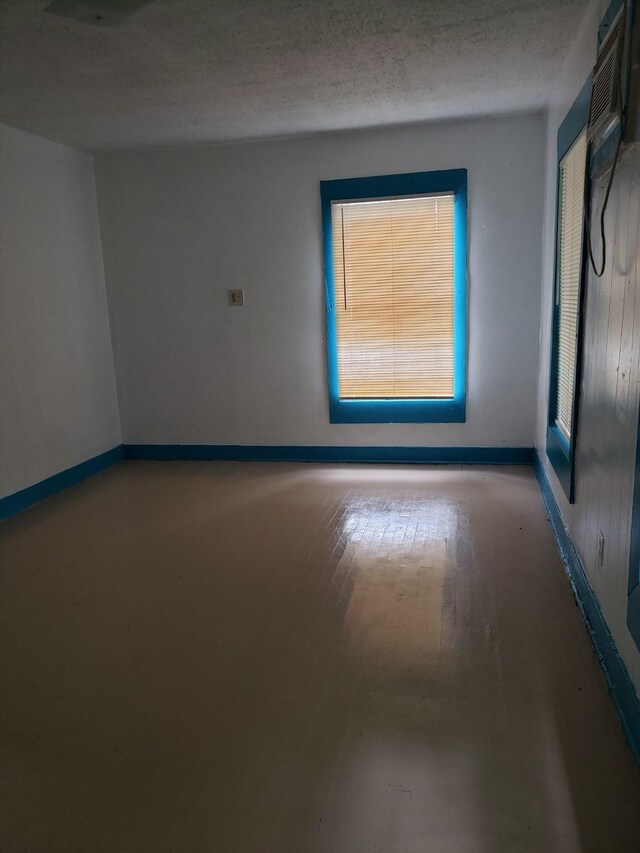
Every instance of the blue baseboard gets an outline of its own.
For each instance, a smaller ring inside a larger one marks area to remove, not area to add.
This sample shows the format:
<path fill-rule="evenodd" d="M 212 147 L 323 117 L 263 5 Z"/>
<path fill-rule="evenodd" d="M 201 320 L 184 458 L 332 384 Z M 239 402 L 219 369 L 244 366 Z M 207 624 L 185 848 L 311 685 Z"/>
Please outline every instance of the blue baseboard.
<path fill-rule="evenodd" d="M 618 712 L 627 740 L 636 760 L 640 765 L 640 701 L 593 590 L 564 523 L 541 460 L 536 452 L 534 463 L 534 468 L 546 508 L 576 599 L 586 623 L 597 655 L 607 681 L 610 694 Z"/>
<path fill-rule="evenodd" d="M 125 459 L 174 461 L 179 460 L 280 461 L 303 462 L 345 462 L 479 464 L 529 465 L 533 463 L 534 451 L 533 447 L 482 447 L 476 448 L 434 447 L 295 446 L 220 445 L 121 445 L 20 491 L 0 499 L 0 522 L 65 489 Z"/>
<path fill-rule="evenodd" d="M 33 485 L 0 499 L 0 521 L 10 517 L 51 496 L 85 479 L 94 475 L 119 462 L 123 459 L 123 452 L 122 445 L 118 445 L 110 450 L 63 471 Z"/>
<path fill-rule="evenodd" d="M 277 461 L 300 462 L 348 462 L 442 464 L 477 464 L 532 465 L 534 460 L 534 447 L 404 447 L 382 446 L 374 447 L 360 446 L 292 446 L 224 445 L 182 445 L 134 444 L 123 446 L 125 459 L 173 461 L 178 460 Z"/>

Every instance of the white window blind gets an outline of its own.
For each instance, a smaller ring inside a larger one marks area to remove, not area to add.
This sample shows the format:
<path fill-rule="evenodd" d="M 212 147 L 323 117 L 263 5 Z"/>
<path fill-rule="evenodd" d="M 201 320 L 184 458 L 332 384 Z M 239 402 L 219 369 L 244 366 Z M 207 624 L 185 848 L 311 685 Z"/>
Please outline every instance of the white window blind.
<path fill-rule="evenodd" d="M 587 146 L 585 130 L 576 140 L 560 162 L 558 214 L 557 282 L 556 298 L 558 309 L 557 329 L 556 424 L 567 439 L 571 439 L 576 365 L 577 338 L 583 247 L 584 190 Z"/>
<path fill-rule="evenodd" d="M 332 226 L 339 393 L 340 399 L 364 399 L 453 398 L 454 389 L 454 194 L 436 195 L 332 204 Z"/>

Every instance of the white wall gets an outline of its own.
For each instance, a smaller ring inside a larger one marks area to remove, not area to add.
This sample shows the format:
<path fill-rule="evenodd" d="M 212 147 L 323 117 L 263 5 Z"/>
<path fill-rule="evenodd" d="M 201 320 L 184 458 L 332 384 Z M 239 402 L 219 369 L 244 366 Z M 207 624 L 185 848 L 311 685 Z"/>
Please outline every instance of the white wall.
<path fill-rule="evenodd" d="M 545 122 L 543 116 L 531 115 L 251 143 L 101 156 L 96 165 L 110 311 L 124 442 L 130 443 L 515 446 L 534 444 L 537 388 Z M 465 167 L 469 170 L 469 354 L 467 423 L 450 425 L 329 425 L 327 399 L 319 180 L 448 168 Z M 227 308 L 226 289 L 244 287 L 246 307 Z"/>
<path fill-rule="evenodd" d="M 608 266 L 601 280 L 588 274 L 584 334 L 584 349 L 576 463 L 576 503 L 570 506 L 544 452 L 548 412 L 550 344 L 554 277 L 556 150 L 557 130 L 588 75 L 595 59 L 597 26 L 608 3 L 597 0 L 589 8 L 582 28 L 554 93 L 548 123 L 541 344 L 537 444 L 560 509 L 618 647 L 637 689 L 640 690 L 640 655 L 626 627 L 628 563 L 640 384 L 640 299 L 638 295 L 640 275 L 638 235 L 640 227 L 640 145 L 635 145 L 623 154 L 618 167 L 607 214 Z M 596 553 L 599 532 L 605 535 L 604 561 L 601 567 Z M 599 211 L 605 180 L 598 181 L 595 187 L 595 209 Z M 596 256 L 600 258 L 600 243 L 596 241 Z"/>
<path fill-rule="evenodd" d="M 107 450 L 121 442 L 104 281 L 92 157 L 0 125 L 0 497 L 5 496 Z"/>

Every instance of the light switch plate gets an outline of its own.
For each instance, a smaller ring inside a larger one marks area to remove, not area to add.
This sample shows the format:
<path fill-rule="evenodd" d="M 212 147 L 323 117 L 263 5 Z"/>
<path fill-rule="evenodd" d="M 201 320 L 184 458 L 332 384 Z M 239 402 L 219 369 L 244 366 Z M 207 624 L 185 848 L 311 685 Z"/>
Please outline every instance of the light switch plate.
<path fill-rule="evenodd" d="M 244 306 L 244 293 L 243 289 L 235 289 L 233 290 L 228 290 L 228 304 L 231 306 Z"/>

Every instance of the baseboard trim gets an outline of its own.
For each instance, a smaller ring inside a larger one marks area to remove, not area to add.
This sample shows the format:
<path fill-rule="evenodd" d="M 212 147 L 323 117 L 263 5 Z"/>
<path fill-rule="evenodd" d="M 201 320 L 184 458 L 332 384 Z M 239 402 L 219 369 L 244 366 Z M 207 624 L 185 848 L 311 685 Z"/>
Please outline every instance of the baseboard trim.
<path fill-rule="evenodd" d="M 325 462 L 356 462 L 381 463 L 531 465 L 534 460 L 534 447 L 477 447 L 309 446 L 219 445 L 187 445 L 130 444 L 118 446 L 17 492 L 0 499 L 0 522 L 126 459 L 172 461 L 184 460 Z"/>
<path fill-rule="evenodd" d="M 97 474 L 121 461 L 124 457 L 122 445 L 118 445 L 110 450 L 89 459 L 24 489 L 0 499 L 0 522 L 76 484 L 81 481 Z"/>
<path fill-rule="evenodd" d="M 321 462 L 346 462 L 432 464 L 457 464 L 532 465 L 534 460 L 534 447 L 430 447 L 358 446 L 271 446 L 249 445 L 127 444 L 123 446 L 125 459 L 170 461 L 185 460 Z"/>
<path fill-rule="evenodd" d="M 537 452 L 534 458 L 534 469 L 553 531 L 577 602 L 587 626 L 599 661 L 604 673 L 612 699 L 619 715 L 626 738 L 636 760 L 640 766 L 640 701 L 593 590 L 563 520 L 541 460 Z"/>

